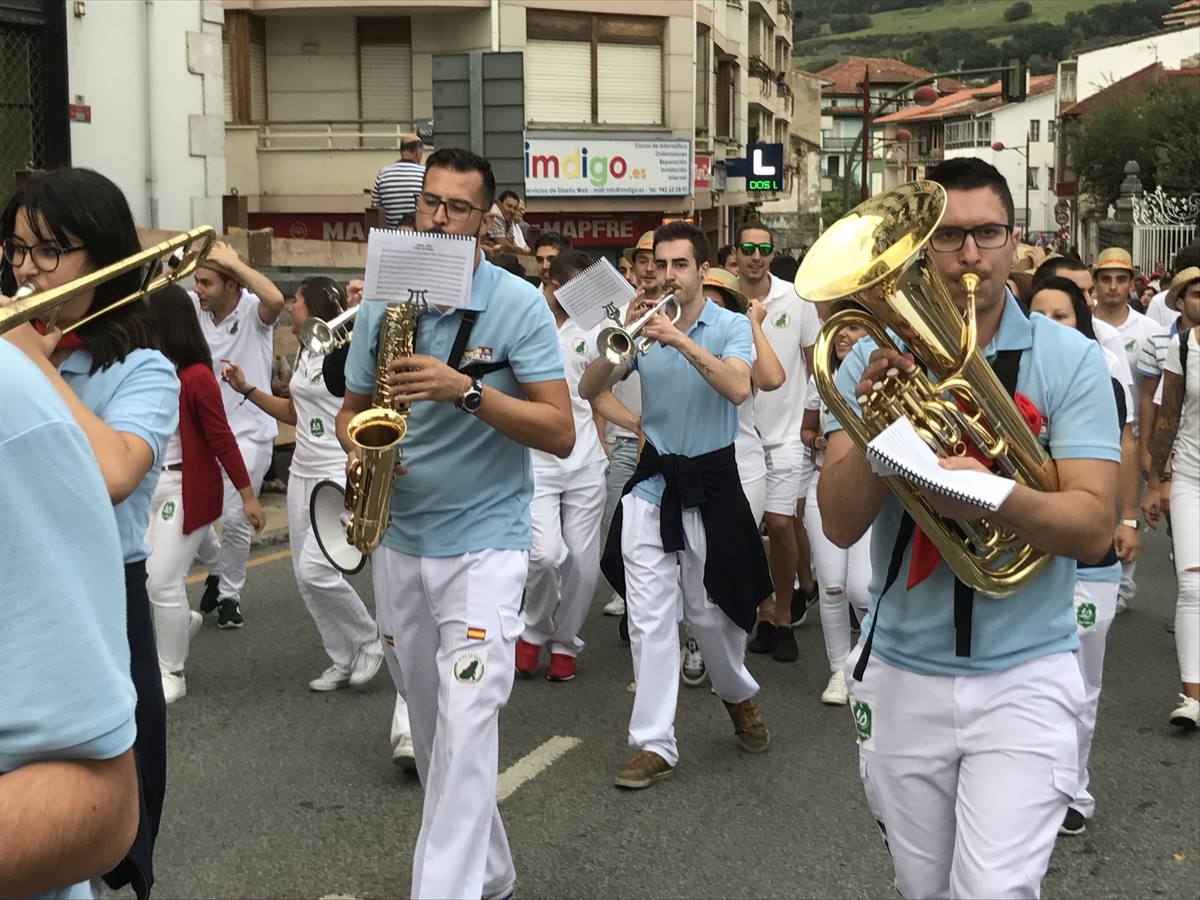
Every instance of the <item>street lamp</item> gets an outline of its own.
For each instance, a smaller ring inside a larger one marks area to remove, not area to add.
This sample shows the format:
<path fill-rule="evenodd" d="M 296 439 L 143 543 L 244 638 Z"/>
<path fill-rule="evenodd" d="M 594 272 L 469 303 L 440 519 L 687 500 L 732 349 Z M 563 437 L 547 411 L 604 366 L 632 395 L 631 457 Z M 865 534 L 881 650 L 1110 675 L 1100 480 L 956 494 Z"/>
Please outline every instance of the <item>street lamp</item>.
<path fill-rule="evenodd" d="M 997 152 L 1002 152 L 1006 150 L 1011 150 L 1020 154 L 1025 158 L 1025 202 L 1024 241 L 1028 244 L 1031 230 L 1031 210 L 1029 204 L 1029 135 L 1028 130 L 1024 150 L 1018 147 L 1008 147 L 1001 141 L 994 141 L 990 147 Z"/>

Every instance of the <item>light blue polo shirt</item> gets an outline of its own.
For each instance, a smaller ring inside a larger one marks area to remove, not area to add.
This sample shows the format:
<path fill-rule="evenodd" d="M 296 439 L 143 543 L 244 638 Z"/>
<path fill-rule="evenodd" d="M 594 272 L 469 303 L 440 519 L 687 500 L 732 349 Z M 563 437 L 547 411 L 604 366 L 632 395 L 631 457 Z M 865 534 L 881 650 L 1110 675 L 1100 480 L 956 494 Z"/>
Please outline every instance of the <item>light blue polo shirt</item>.
<path fill-rule="evenodd" d="M 406 474 L 395 479 L 390 520 L 382 545 L 413 556 L 446 557 L 487 549 L 528 550 L 531 544 L 530 505 L 532 497 L 532 471 L 528 450 L 469 413 L 457 409 L 452 403 L 421 401 L 411 405 L 407 433 L 401 445 Z M 474 273 L 469 308 L 479 311 L 462 362 L 508 362 L 510 366 L 483 376 L 485 386 L 524 400 L 520 385 L 562 379 L 565 373 L 554 319 L 539 289 L 481 259 Z M 367 300 L 358 314 L 345 369 L 347 389 L 360 394 L 372 394 L 376 375 L 378 335 L 386 304 Z M 449 356 L 462 319 L 461 310 L 429 311 L 419 319 L 413 351 L 445 361 Z"/>
<path fill-rule="evenodd" d="M 1008 668 L 1035 658 L 1077 647 L 1072 599 L 1076 572 L 1075 560 L 1055 557 L 1030 584 L 1003 600 L 977 594 L 974 602 L 971 657 L 956 657 L 953 617 L 953 574 L 945 564 L 910 591 L 905 592 L 911 551 L 906 551 L 901 569 L 884 606 L 875 633 L 873 652 L 892 666 L 919 673 L 938 675 L 971 675 Z M 1016 389 L 1031 401 L 1049 422 L 1041 440 L 1055 460 L 1086 458 L 1119 462 L 1117 414 L 1110 378 L 1097 343 L 1037 313 L 1026 319 L 1014 298 L 1008 294 L 999 329 L 983 351 L 990 361 L 1002 349 L 1027 349 L 1021 361 Z M 872 530 L 871 620 L 875 613 L 904 509 L 890 491 Z M 840 366 L 835 381 L 844 398 L 857 410 L 855 388 L 875 343 L 863 337 Z M 827 430 L 836 431 L 842 426 L 831 416 Z M 863 623 L 864 635 L 872 625 Z"/>
<path fill-rule="evenodd" d="M 120 546 L 112 506 L 87 439 L 54 389 L 29 360 L 8 342 L 0 340 L 0 364 L 5 390 L 0 393 L 0 473 L 0 544 L 4 553 L 3 623 L 0 639 L 0 774 L 42 761 L 70 759 L 108 760 L 124 752 L 134 743 L 136 697 L 129 675 L 130 658 L 126 633 L 125 589 Z M 91 897 L 87 882 L 66 886 L 44 897 Z"/>
<path fill-rule="evenodd" d="M 114 507 L 125 564 L 147 559 L 151 550 L 144 540 L 149 518 L 150 501 L 159 477 L 162 453 L 178 425 L 179 407 L 179 384 L 174 365 L 158 350 L 137 349 L 130 352 L 123 361 L 89 375 L 91 356 L 87 350 L 77 350 L 60 363 L 59 372 L 88 408 L 114 430 L 132 434 L 144 440 L 153 451 L 153 463 L 142 481 L 126 499 Z"/>
<path fill-rule="evenodd" d="M 679 351 L 655 342 L 645 354 L 631 358 L 630 368 L 639 372 L 642 394 L 642 427 L 648 441 L 662 454 L 675 454 L 692 457 L 720 449 L 733 443 L 738 429 L 737 407 L 716 391 Z M 752 336 L 748 317 L 722 308 L 706 299 L 699 315 L 686 335 L 710 353 L 722 359 L 737 358 L 752 366 Z M 635 496 L 659 506 L 666 483 L 660 474 L 638 483 L 633 490 Z"/>

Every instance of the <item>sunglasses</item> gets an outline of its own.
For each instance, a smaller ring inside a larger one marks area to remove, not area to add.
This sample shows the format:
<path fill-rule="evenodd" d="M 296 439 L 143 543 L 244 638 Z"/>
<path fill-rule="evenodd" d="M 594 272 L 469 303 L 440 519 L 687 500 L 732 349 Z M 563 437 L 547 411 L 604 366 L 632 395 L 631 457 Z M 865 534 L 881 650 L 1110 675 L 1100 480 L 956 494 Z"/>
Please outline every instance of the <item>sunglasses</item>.
<path fill-rule="evenodd" d="M 743 242 L 738 245 L 739 253 L 748 257 L 753 256 L 756 250 L 764 257 L 768 256 L 772 253 L 774 248 L 772 243 L 768 242 L 761 243 Z"/>

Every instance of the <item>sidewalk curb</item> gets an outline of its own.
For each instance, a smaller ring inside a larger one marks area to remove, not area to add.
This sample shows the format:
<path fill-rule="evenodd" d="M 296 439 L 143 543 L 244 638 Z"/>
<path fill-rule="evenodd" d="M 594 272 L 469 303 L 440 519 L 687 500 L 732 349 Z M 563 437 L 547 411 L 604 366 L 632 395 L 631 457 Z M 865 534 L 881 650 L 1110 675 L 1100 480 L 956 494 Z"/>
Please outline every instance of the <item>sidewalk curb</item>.
<path fill-rule="evenodd" d="M 284 527 L 263 532 L 262 534 L 252 536 L 251 545 L 252 549 L 271 547 L 289 543 L 289 531 L 287 527 Z"/>

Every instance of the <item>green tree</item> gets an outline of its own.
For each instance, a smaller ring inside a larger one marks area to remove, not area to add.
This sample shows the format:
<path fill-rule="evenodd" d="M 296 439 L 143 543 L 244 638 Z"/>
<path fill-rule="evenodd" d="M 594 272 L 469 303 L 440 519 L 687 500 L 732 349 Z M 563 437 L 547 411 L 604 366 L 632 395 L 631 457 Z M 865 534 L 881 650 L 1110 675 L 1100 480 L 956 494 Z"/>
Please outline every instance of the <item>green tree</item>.
<path fill-rule="evenodd" d="M 860 196 L 856 184 L 851 192 L 850 202 L 847 204 L 844 193 L 845 188 L 843 177 L 830 177 L 831 189 L 822 193 L 821 214 L 823 226 L 827 228 L 857 204 Z"/>
<path fill-rule="evenodd" d="M 1006 9 L 1004 13 L 1004 20 L 1010 22 L 1014 22 L 1032 15 L 1032 5 L 1026 0 L 1019 0 Z"/>
<path fill-rule="evenodd" d="M 1117 199 L 1125 165 L 1130 159 L 1139 163 L 1141 183 L 1149 190 L 1160 184 L 1167 190 L 1185 194 L 1200 190 L 1200 94 L 1193 85 L 1176 84 L 1156 88 L 1147 94 L 1117 99 L 1074 122 L 1066 133 L 1067 147 L 1083 193 L 1100 206 L 1112 203 Z"/>

